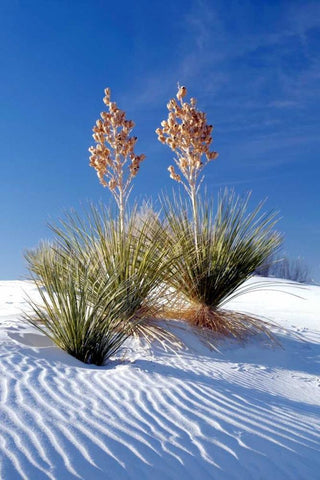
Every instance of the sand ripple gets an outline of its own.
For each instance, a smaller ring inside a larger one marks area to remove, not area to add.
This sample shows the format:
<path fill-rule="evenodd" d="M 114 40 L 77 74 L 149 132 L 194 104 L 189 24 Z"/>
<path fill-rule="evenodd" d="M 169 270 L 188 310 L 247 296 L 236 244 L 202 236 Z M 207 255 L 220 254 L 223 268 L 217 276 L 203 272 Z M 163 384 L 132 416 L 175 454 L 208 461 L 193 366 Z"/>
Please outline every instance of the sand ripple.
<path fill-rule="evenodd" d="M 85 366 L 34 335 L 40 335 L 7 315 L 3 320 L 0 339 L 1 389 L 0 479 L 113 479 L 122 480 L 139 479 L 246 479 L 316 479 L 320 468 L 320 381 L 311 368 L 319 359 L 319 344 L 313 340 L 306 351 L 305 345 L 290 337 L 284 340 L 285 350 L 273 350 L 254 345 L 243 348 L 226 348 L 222 355 L 206 351 L 199 345 L 199 351 L 192 350 L 181 352 L 178 356 L 156 350 L 141 349 L 138 358 L 128 356 L 128 361 L 101 368 Z M 300 363 L 291 362 L 284 366 L 286 361 L 300 355 Z"/>

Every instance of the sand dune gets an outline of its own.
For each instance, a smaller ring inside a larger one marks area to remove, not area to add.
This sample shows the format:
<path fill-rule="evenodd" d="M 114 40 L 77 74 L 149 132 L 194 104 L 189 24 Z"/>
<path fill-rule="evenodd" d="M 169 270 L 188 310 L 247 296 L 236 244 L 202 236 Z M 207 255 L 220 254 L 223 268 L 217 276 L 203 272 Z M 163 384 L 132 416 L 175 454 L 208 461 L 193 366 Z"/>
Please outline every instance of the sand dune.
<path fill-rule="evenodd" d="M 190 329 L 178 330 L 188 347 L 177 355 L 167 352 L 156 346 L 151 348 L 133 341 L 128 342 L 125 358 L 116 358 L 105 367 L 86 366 L 58 349 L 43 335 L 19 320 L 20 309 L 25 308 L 24 292 L 35 296 L 34 286 L 28 282 L 0 282 L 0 332 L 1 394 L 0 479 L 6 479 L 173 479 L 273 479 L 319 479 L 320 462 L 320 287 L 308 287 L 302 290 L 293 285 L 281 288 L 304 298 L 272 291 L 249 293 L 236 299 L 228 306 L 270 318 L 288 330 L 276 329 L 276 334 L 284 348 L 269 347 L 261 337 L 251 339 L 245 346 L 229 341 L 220 344 L 220 353 L 209 351 Z"/>

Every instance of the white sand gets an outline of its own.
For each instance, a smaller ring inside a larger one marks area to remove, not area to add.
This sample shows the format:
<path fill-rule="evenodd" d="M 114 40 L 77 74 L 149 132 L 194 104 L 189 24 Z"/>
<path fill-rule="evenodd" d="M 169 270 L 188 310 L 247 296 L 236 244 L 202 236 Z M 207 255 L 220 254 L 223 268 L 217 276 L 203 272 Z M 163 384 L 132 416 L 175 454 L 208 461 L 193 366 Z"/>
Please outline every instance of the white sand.
<path fill-rule="evenodd" d="M 19 320 L 20 309 L 25 308 L 23 289 L 30 295 L 36 294 L 32 282 L 4 281 L 0 283 L 0 359 L 1 369 L 0 478 L 4 480 L 29 479 L 144 480 L 233 479 L 314 480 L 320 477 L 320 287 L 299 288 L 294 286 L 280 288 L 305 297 L 303 299 L 290 295 L 272 291 L 249 293 L 233 301 L 231 307 L 266 317 L 288 328 L 288 332 L 275 331 L 284 348 L 269 348 L 261 338 L 252 339 L 245 347 L 226 341 L 221 346 L 221 354 L 209 351 L 191 331 L 181 332 L 189 348 L 178 355 L 167 353 L 155 346 L 151 349 L 133 342 L 129 344 L 125 363 L 115 360 L 104 367 L 86 366 L 53 346 L 46 337 Z"/>

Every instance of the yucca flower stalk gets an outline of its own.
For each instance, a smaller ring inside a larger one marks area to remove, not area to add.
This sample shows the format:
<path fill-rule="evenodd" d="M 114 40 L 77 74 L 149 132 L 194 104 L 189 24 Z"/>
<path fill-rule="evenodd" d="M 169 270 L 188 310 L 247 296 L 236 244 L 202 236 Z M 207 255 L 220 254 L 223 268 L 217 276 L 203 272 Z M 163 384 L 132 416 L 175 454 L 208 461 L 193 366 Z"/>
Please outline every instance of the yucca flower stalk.
<path fill-rule="evenodd" d="M 194 233 L 194 241 L 197 250 L 199 229 L 198 220 L 197 196 L 202 179 L 201 173 L 206 164 L 217 158 L 218 153 L 210 149 L 212 141 L 212 136 L 213 126 L 207 124 L 206 113 L 199 111 L 196 107 L 196 99 L 191 97 L 190 102 L 183 100 L 187 93 L 187 89 L 183 86 L 178 86 L 177 101 L 175 98 L 171 99 L 167 105 L 169 112 L 167 120 L 161 121 L 161 127 L 156 130 L 159 141 L 169 146 L 176 156 L 174 160 L 181 174 L 177 173 L 173 165 L 169 166 L 170 177 L 174 180 L 182 184 L 191 200 L 193 217 Z"/>
<path fill-rule="evenodd" d="M 101 184 L 105 187 L 108 187 L 114 197 L 119 209 L 119 219 L 121 232 L 124 232 L 124 222 L 126 202 L 130 193 L 132 179 L 137 175 L 141 162 L 146 158 L 144 154 L 137 155 L 134 151 L 137 137 L 129 135 L 136 124 L 131 120 L 127 120 L 125 112 L 118 108 L 117 104 L 111 101 L 111 93 L 110 88 L 106 88 L 103 100 L 109 111 L 100 113 L 101 119 L 96 120 L 96 124 L 93 128 L 93 135 L 96 145 L 89 148 L 90 156 L 90 164 L 96 171 Z"/>

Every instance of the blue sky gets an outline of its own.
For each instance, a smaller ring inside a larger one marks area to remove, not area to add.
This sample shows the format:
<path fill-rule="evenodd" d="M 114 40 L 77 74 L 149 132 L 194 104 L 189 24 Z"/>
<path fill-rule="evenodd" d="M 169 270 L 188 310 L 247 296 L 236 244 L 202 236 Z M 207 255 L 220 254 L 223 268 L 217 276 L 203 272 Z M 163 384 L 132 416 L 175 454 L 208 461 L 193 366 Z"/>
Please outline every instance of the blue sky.
<path fill-rule="evenodd" d="M 239 194 L 252 189 L 254 202 L 268 197 L 266 208 L 280 210 L 281 218 L 278 228 L 285 236 L 285 250 L 290 257 L 303 257 L 312 269 L 313 277 L 320 281 L 320 211 L 319 176 L 320 118 L 320 1 L 270 0 L 215 1 L 206 0 L 155 2 L 148 0 L 132 2 L 47 0 L 37 1 L 2 0 L 0 4 L 0 60 L 2 65 L 0 103 L 1 168 L 0 209 L 0 279 L 17 279 L 26 274 L 22 250 L 36 246 L 41 239 L 51 237 L 46 223 L 56 220 L 66 210 L 79 207 L 88 200 L 110 202 L 110 194 L 98 183 L 94 170 L 88 166 L 88 148 L 91 144 L 91 128 L 104 106 L 102 100 L 104 87 L 111 87 L 113 98 L 136 124 L 135 133 L 138 137 L 136 152 L 147 156 L 135 181 L 132 198 L 142 199 L 173 187 L 167 171 L 172 158 L 171 151 L 157 141 L 154 131 L 166 116 L 166 102 L 175 95 L 177 82 L 186 85 L 190 94 L 198 99 L 198 107 L 207 112 L 209 122 L 214 124 L 214 146 L 221 156 L 207 167 L 205 184 L 212 195 L 225 186 L 234 187 Z"/>

